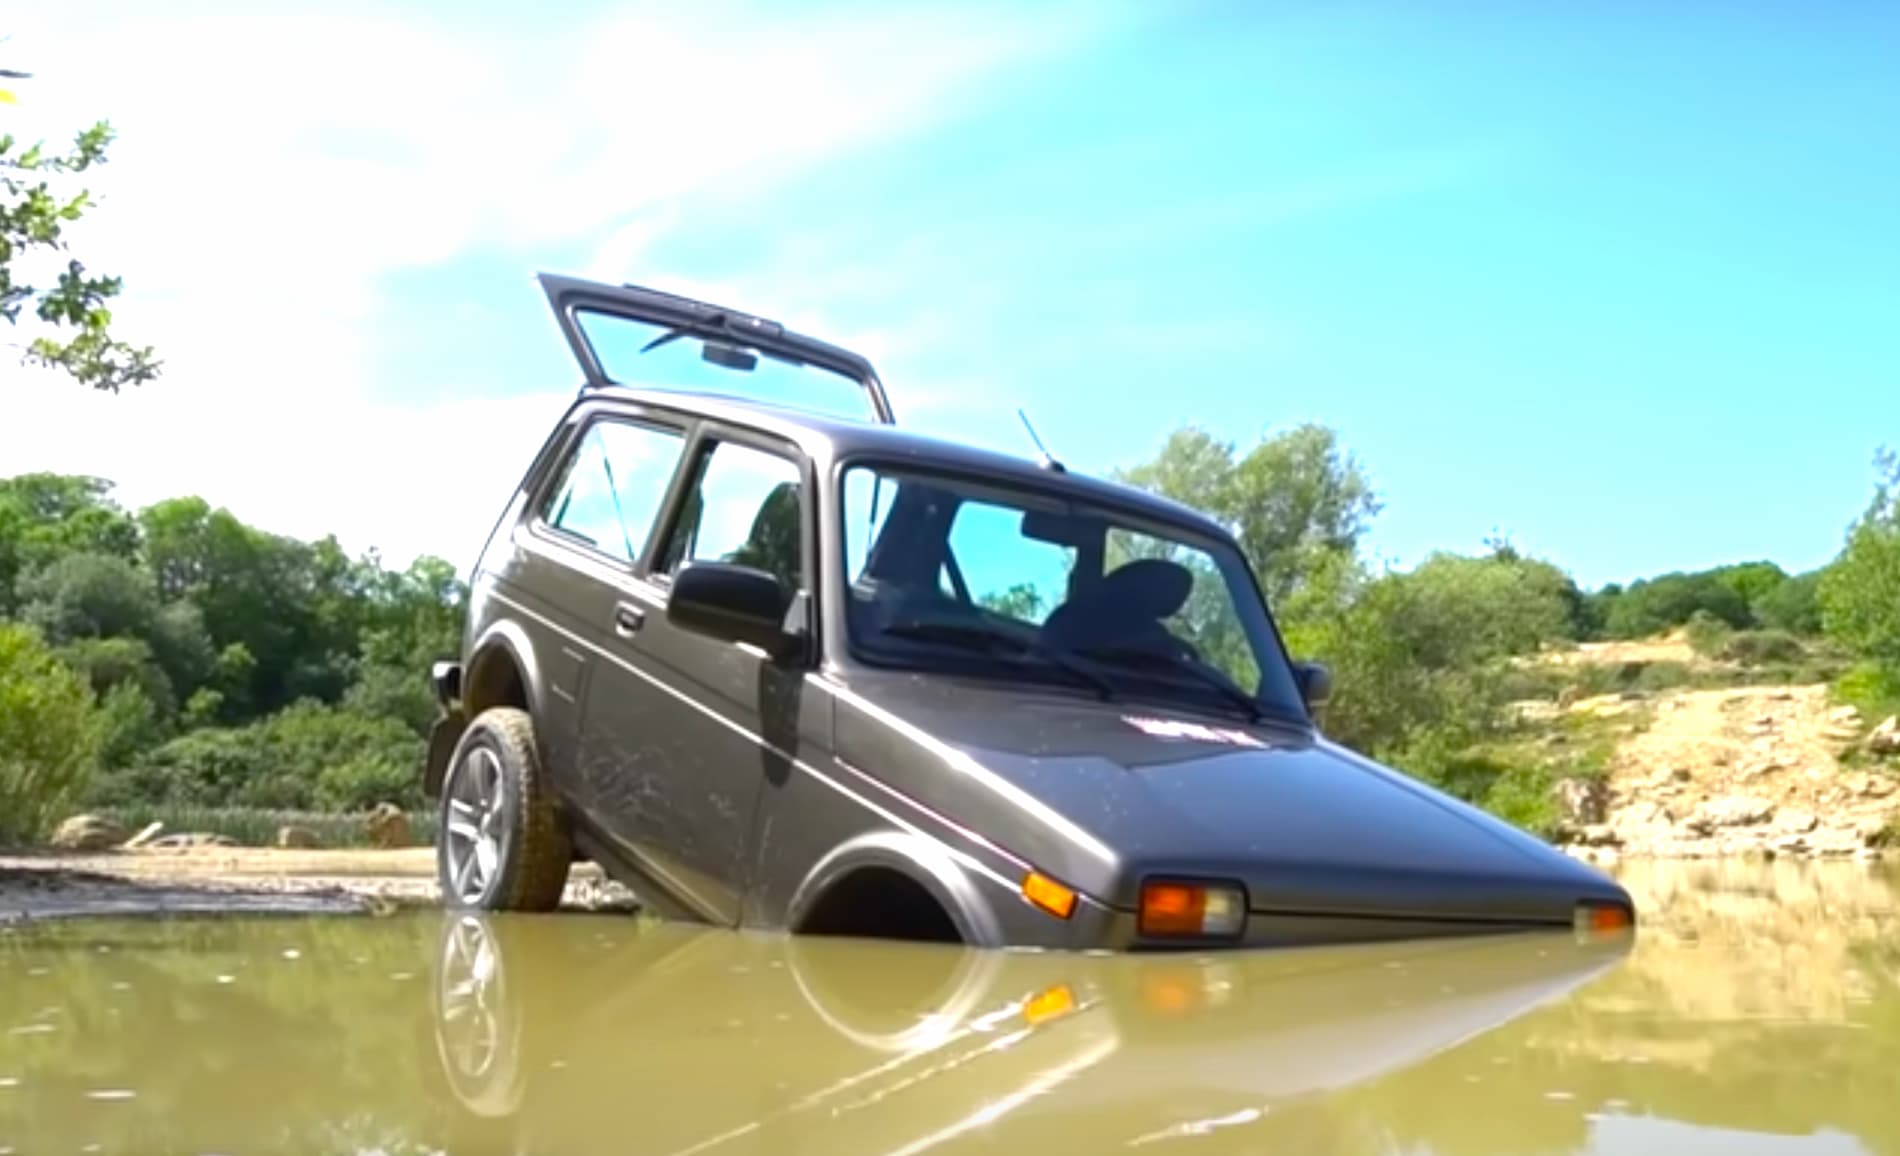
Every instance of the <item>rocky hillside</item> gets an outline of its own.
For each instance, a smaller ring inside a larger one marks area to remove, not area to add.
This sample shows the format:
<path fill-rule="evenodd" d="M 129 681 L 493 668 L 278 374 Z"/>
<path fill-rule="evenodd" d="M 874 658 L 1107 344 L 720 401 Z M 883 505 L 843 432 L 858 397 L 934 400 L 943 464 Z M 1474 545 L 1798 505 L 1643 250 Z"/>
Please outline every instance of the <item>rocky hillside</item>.
<path fill-rule="evenodd" d="M 1635 721 L 1619 741 L 1602 780 L 1564 783 L 1565 841 L 1586 857 L 1779 855 L 1878 857 L 1900 829 L 1900 751 L 1900 735 L 1891 719 L 1871 729 L 1854 708 L 1832 705 L 1824 685 L 1754 686 L 1595 696 L 1564 704 L 1563 713 L 1609 719 L 1630 715 Z"/>

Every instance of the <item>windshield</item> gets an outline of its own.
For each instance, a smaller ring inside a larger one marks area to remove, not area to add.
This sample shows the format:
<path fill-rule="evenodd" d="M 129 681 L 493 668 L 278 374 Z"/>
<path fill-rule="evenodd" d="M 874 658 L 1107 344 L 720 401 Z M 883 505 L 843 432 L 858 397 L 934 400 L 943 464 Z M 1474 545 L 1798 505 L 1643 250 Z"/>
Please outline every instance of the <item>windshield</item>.
<path fill-rule="evenodd" d="M 667 327 L 581 308 L 574 313 L 579 327 L 606 376 L 616 384 L 722 395 L 828 415 L 862 419 L 876 414 L 862 382 L 836 371 L 777 359 L 759 350 L 690 331 L 669 337 Z"/>
<path fill-rule="evenodd" d="M 842 501 L 847 629 L 853 653 L 872 663 L 1065 684 L 1112 700 L 1178 701 L 1207 709 L 1306 720 L 1288 661 L 1240 553 L 1230 545 L 1059 495 L 886 465 L 854 464 L 845 471 Z"/>

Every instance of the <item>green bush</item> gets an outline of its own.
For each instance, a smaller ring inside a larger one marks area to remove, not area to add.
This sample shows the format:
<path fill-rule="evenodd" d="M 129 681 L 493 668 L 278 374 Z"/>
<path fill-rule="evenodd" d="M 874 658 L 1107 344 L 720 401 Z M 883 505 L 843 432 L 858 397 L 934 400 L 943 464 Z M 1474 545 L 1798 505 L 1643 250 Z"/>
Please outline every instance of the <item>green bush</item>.
<path fill-rule="evenodd" d="M 85 683 L 48 648 L 38 631 L 23 625 L 0 621 L 0 842 L 26 841 L 41 835 L 87 784 L 98 742 L 92 696 Z"/>
<path fill-rule="evenodd" d="M 420 803 L 417 768 L 412 760 L 391 758 L 387 753 L 366 753 L 324 768 L 318 776 L 315 788 L 315 801 L 325 809 L 339 811 L 368 810 L 383 802 L 394 802 L 409 808 Z"/>
<path fill-rule="evenodd" d="M 1685 626 L 1686 639 L 1692 650 L 1706 657 L 1716 657 L 1736 633 L 1733 627 L 1704 609 L 1698 609 L 1690 617 Z"/>
<path fill-rule="evenodd" d="M 1692 685 L 1695 681 L 1694 673 L 1686 664 L 1669 661 L 1659 661 L 1642 665 L 1633 682 L 1632 689 L 1650 692 L 1657 692 L 1682 688 Z"/>
<path fill-rule="evenodd" d="M 1728 637 L 1718 651 L 1719 658 L 1755 668 L 1773 663 L 1790 664 L 1800 662 L 1807 652 L 1800 640 L 1786 631 L 1767 629 L 1765 630 L 1737 632 Z"/>
<path fill-rule="evenodd" d="M 1855 706 L 1864 718 L 1874 722 L 1900 713 L 1900 675 L 1874 663 L 1862 663 L 1843 673 L 1833 686 L 1832 693 L 1836 701 Z"/>
<path fill-rule="evenodd" d="M 401 719 L 373 716 L 304 701 L 246 727 L 199 729 L 174 738 L 128 769 L 105 775 L 94 800 L 121 805 L 141 800 L 163 799 L 175 805 L 310 810 L 391 802 L 410 808 L 419 802 L 418 768 L 424 743 Z M 366 798 L 373 789 L 380 797 Z"/>

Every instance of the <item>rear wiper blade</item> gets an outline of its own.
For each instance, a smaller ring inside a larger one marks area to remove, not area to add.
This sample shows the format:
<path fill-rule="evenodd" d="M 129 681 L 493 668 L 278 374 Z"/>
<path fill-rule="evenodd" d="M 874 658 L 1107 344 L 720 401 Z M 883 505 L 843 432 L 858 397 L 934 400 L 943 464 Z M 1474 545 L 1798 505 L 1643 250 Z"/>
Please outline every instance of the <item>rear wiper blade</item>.
<path fill-rule="evenodd" d="M 1225 675 L 1186 658 L 1147 648 L 1110 647 L 1082 649 L 1076 652 L 1088 658 L 1107 663 L 1126 666 L 1141 664 L 1165 667 L 1170 671 L 1189 674 L 1205 685 L 1217 691 L 1231 703 L 1245 712 L 1251 721 L 1259 722 L 1271 715 L 1260 702 Z"/>
<path fill-rule="evenodd" d="M 728 315 L 724 312 L 720 312 L 703 319 L 669 329 L 641 347 L 638 353 L 643 354 L 687 335 L 696 333 L 704 335 L 730 336 Z"/>
<path fill-rule="evenodd" d="M 925 621 L 903 621 L 881 628 L 880 633 L 894 637 L 939 642 L 996 654 L 1002 651 L 1035 658 L 1060 669 L 1091 685 L 1105 702 L 1113 699 L 1113 684 L 1074 656 L 984 625 Z"/>

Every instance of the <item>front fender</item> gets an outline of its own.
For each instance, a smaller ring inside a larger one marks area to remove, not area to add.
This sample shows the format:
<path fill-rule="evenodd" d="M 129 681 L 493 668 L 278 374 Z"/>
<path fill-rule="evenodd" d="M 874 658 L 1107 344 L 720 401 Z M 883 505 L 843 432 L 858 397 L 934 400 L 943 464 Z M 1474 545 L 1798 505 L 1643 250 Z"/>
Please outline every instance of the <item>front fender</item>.
<path fill-rule="evenodd" d="M 788 905 L 787 927 L 800 928 L 813 905 L 831 886 L 855 870 L 877 867 L 899 871 L 925 888 L 944 907 L 967 946 L 990 948 L 1003 946 L 1004 936 L 993 908 L 981 894 L 975 878 L 941 846 L 923 836 L 899 831 L 880 831 L 863 834 L 836 847 L 817 863 L 801 882 Z"/>

